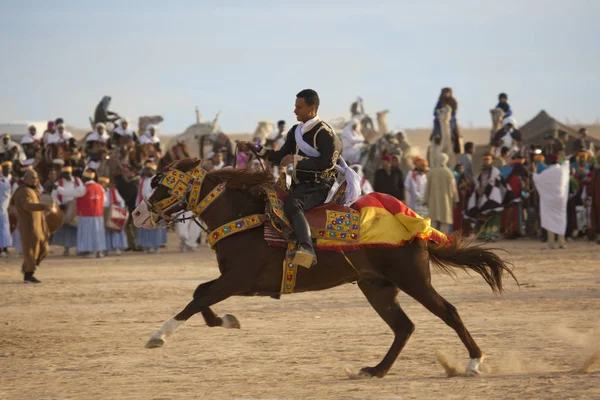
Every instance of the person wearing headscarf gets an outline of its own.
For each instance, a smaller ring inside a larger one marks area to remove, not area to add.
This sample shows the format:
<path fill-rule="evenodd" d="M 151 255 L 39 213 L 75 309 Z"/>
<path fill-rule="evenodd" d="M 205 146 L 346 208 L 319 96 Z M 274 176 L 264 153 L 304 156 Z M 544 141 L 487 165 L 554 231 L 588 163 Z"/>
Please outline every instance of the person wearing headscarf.
<path fill-rule="evenodd" d="M 368 179 L 364 176 L 363 169 L 363 168 L 360 164 L 356 164 L 351 166 L 352 169 L 356 172 L 360 179 L 361 189 L 361 195 L 365 195 L 374 192 L 374 190 L 371 184 Z"/>
<path fill-rule="evenodd" d="M 77 244 L 76 249 L 79 254 L 85 255 L 86 258 L 103 258 L 106 248 L 104 218 L 104 210 L 105 196 L 103 187 L 94 181 L 96 175 L 94 171 L 88 169 L 83 172 L 82 180 L 83 184 L 73 189 L 68 189 L 58 186 L 57 191 L 58 195 L 76 198 L 76 206 L 78 219 L 77 238 Z"/>
<path fill-rule="evenodd" d="M 114 251 L 116 255 L 120 255 L 122 251 L 127 248 L 125 234 L 124 230 L 118 231 L 113 231 L 105 228 L 106 254 L 110 251 Z M 113 204 L 124 209 L 126 206 L 124 199 L 121 197 L 114 184 L 112 186 L 108 177 L 100 177 L 98 180 L 105 191 L 105 199 L 104 206 L 105 210 Z"/>
<path fill-rule="evenodd" d="M 66 130 L 66 126 L 63 122 L 57 125 L 56 132 L 49 134 L 46 138 L 46 144 L 52 144 L 56 143 L 60 144 L 67 143 L 72 139 L 74 139 L 72 133 Z"/>
<path fill-rule="evenodd" d="M 110 122 L 113 123 L 117 121 L 121 117 L 116 113 L 108 110 L 111 100 L 111 96 L 104 96 L 98 104 L 95 110 L 94 115 L 94 123 L 103 123 L 105 124 Z"/>
<path fill-rule="evenodd" d="M 523 224 L 523 202 L 524 198 L 528 192 L 529 182 L 529 173 L 524 165 L 525 159 L 521 158 L 517 153 L 511 157 L 510 163 L 500 168 L 501 173 L 507 185 L 507 191 L 511 192 L 512 205 L 506 208 L 501 215 L 501 225 L 504 230 L 504 236 L 509 239 L 514 239 L 521 236 Z"/>
<path fill-rule="evenodd" d="M 89 146 L 96 143 L 106 144 L 110 137 L 106 131 L 106 127 L 104 123 L 95 123 L 95 131 L 86 136 L 85 140 L 87 145 Z"/>
<path fill-rule="evenodd" d="M 57 125 L 55 121 L 48 121 L 47 124 L 47 128 L 42 135 L 42 139 L 41 141 L 43 145 L 47 144 L 48 138 L 52 135 L 56 133 L 56 125 Z"/>
<path fill-rule="evenodd" d="M 399 130 L 395 137 L 398 142 L 398 146 L 401 151 L 400 159 L 400 163 L 399 167 L 402 172 L 403 176 L 406 176 L 413 166 L 412 163 L 412 149 L 410 144 L 406 136 L 406 134 Z"/>
<path fill-rule="evenodd" d="M 353 119 L 345 125 L 342 135 L 343 153 L 345 160 L 350 164 L 355 164 L 360 162 L 361 156 L 365 146 L 365 138 L 361 132 L 361 125 L 360 121 L 356 119 Z"/>
<path fill-rule="evenodd" d="M 4 133 L 1 140 L 0 145 L 0 161 L 13 161 L 18 158 L 19 154 L 19 148 L 18 144 L 11 140 L 10 134 Z"/>
<path fill-rule="evenodd" d="M 27 159 L 32 159 L 35 157 L 35 153 L 41 148 L 42 139 L 42 135 L 37 132 L 35 125 L 29 125 L 28 130 L 28 134 L 24 135 L 20 143 Z"/>
<path fill-rule="evenodd" d="M 76 201 L 73 196 L 64 195 L 58 194 L 58 188 L 63 188 L 71 191 L 84 186 L 83 183 L 79 178 L 72 176 L 73 168 L 67 165 L 61 168 L 60 176 L 51 195 L 53 199 L 63 212 L 66 213 L 68 207 L 72 207 L 76 204 L 70 204 Z M 69 256 L 70 248 L 77 247 L 77 227 L 69 224 L 65 223 L 52 235 L 51 244 L 64 247 L 63 256 Z"/>
<path fill-rule="evenodd" d="M 509 149 L 508 157 L 512 157 L 513 154 L 519 153 L 522 141 L 522 133 L 516 129 L 517 125 L 516 121 L 513 117 L 509 116 L 503 119 L 502 127 L 493 137 L 492 144 L 496 149 L 495 157 L 500 157 L 501 149 L 505 147 Z"/>
<path fill-rule="evenodd" d="M 438 111 L 444 107 L 449 106 L 451 109 L 450 129 L 454 152 L 456 153 L 460 153 L 460 151 L 456 151 L 456 147 L 460 134 L 457 119 L 457 111 L 458 105 L 457 101 L 453 96 L 453 92 L 451 88 L 447 87 L 442 89 L 440 95 L 433 112 L 434 121 L 434 128 L 430 138 L 431 141 L 435 137 L 441 137 L 441 128 L 440 123 L 437 117 Z"/>
<path fill-rule="evenodd" d="M 413 159 L 414 168 L 409 173 L 406 178 L 404 183 L 406 204 L 410 208 L 421 217 L 428 217 L 428 211 L 427 207 L 424 203 L 424 197 L 427 184 L 427 173 L 429 169 L 427 160 L 426 160 L 419 156 L 415 156 Z"/>
<path fill-rule="evenodd" d="M 467 203 L 472 191 L 472 182 L 466 177 L 464 167 L 460 164 L 456 164 L 454 172 L 459 200 L 454 207 L 452 232 L 461 231 L 465 237 L 471 233 L 471 225 L 467 219 L 464 219 L 463 214 L 467 207 Z"/>
<path fill-rule="evenodd" d="M 500 236 L 500 214 L 505 207 L 504 202 L 506 192 L 506 188 L 499 170 L 492 165 L 493 157 L 490 152 L 485 152 L 481 159 L 482 165 L 481 171 L 476 177 L 474 183 L 474 190 L 469 200 L 465 216 L 476 222 L 476 230 L 481 240 L 488 241 L 496 241 Z"/>
<path fill-rule="evenodd" d="M 572 149 L 576 151 L 582 150 L 587 152 L 594 156 L 594 144 L 590 141 L 588 137 L 588 133 L 586 128 L 583 127 L 578 130 L 578 138 L 573 142 Z"/>
<path fill-rule="evenodd" d="M 376 192 L 388 194 L 396 198 L 401 201 L 403 201 L 405 197 L 404 185 L 404 181 L 402 173 L 398 168 L 393 168 L 392 163 L 392 157 L 388 155 L 381 158 L 380 168 L 375 172 L 373 189 Z"/>
<path fill-rule="evenodd" d="M 163 244 L 163 238 L 162 229 L 153 229 L 137 228 L 136 233 L 136 243 L 137 247 L 141 248 L 147 253 L 159 254 L 159 249 Z M 156 165 L 147 162 L 142 170 L 137 198 L 136 202 L 136 206 L 143 202 L 145 198 L 150 197 L 153 191 L 151 184 L 153 176 L 156 174 Z"/>
<path fill-rule="evenodd" d="M 150 150 L 149 154 L 151 154 L 150 159 L 156 163 L 162 157 L 162 153 L 160 143 L 160 139 L 158 138 L 157 129 L 155 125 L 148 125 L 144 134 L 140 137 L 139 144 L 147 146 L 151 149 Z"/>
<path fill-rule="evenodd" d="M 36 269 L 44 259 L 48 253 L 48 239 L 50 235 L 45 216 L 43 211 L 50 211 L 52 206 L 40 203 L 40 193 L 38 176 L 34 169 L 30 169 L 24 172 L 23 183 L 15 192 L 10 200 L 10 204 L 14 207 L 17 218 L 23 256 L 22 272 L 24 273 L 24 282 L 29 283 L 41 283 L 34 275 Z"/>
<path fill-rule="evenodd" d="M 449 156 L 444 153 L 440 153 L 438 161 L 440 165 L 430 170 L 427 175 L 427 182 L 423 199 L 423 203 L 427 208 L 434 228 L 439 230 L 444 233 L 449 234 L 453 223 L 453 214 L 454 204 L 459 201 L 455 177 L 453 173 L 448 167 Z"/>
<path fill-rule="evenodd" d="M 560 248 L 565 248 L 565 235 L 567 228 L 567 206 L 570 182 L 569 175 L 569 163 L 567 159 L 560 164 L 558 155 L 554 154 L 549 157 L 549 166 L 541 173 L 534 173 L 533 180 L 540 199 L 540 213 L 541 225 L 548 233 L 548 246 L 551 250 L 555 248 L 556 237 L 558 236 L 558 244 Z"/>
<path fill-rule="evenodd" d="M 130 127 L 130 123 L 129 119 L 124 118 L 116 128 L 112 131 L 112 135 L 113 147 L 121 145 L 121 138 L 130 137 L 133 141 L 137 142 L 138 138 L 136 132 Z"/>
<path fill-rule="evenodd" d="M 500 109 L 504 112 L 504 117 L 511 117 L 512 115 L 512 111 L 510 106 L 507 101 L 508 97 L 506 93 L 500 93 L 498 97 L 499 103 L 495 106 Z"/>

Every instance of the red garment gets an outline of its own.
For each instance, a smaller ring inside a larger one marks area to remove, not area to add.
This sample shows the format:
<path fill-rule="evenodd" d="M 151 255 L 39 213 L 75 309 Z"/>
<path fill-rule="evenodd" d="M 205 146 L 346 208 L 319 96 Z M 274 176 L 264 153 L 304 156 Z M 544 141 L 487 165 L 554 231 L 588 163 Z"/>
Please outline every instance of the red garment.
<path fill-rule="evenodd" d="M 453 212 L 453 232 L 459 231 L 463 231 L 463 235 L 468 235 L 470 234 L 469 230 L 470 226 L 468 223 L 463 223 L 463 214 L 465 210 L 470 196 L 472 191 L 472 183 L 465 178 L 461 178 L 458 183 L 457 186 L 459 197 L 459 202 L 454 205 Z"/>
<path fill-rule="evenodd" d="M 102 217 L 104 214 L 104 188 L 99 184 L 91 181 L 85 183 L 86 191 L 85 195 L 77 199 L 76 207 L 78 216 L 87 217 Z"/>
<path fill-rule="evenodd" d="M 508 238 L 514 238 L 519 236 L 521 232 L 521 217 L 520 219 L 521 206 L 515 205 L 504 210 L 501 215 L 501 225 L 504 229 L 504 235 Z M 521 196 L 522 188 L 522 182 L 519 176 L 513 174 L 507 182 L 510 186 L 513 194 L 515 198 L 519 198 Z"/>

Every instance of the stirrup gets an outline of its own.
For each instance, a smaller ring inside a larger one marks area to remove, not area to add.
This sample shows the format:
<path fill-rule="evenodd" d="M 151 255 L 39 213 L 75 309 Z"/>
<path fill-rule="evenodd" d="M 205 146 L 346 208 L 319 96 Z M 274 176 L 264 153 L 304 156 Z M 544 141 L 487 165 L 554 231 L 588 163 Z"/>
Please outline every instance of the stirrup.
<path fill-rule="evenodd" d="M 295 251 L 292 260 L 292 264 L 304 267 L 309 268 L 315 264 L 317 260 L 316 255 L 308 250 L 301 248 L 303 247 L 298 247 Z"/>

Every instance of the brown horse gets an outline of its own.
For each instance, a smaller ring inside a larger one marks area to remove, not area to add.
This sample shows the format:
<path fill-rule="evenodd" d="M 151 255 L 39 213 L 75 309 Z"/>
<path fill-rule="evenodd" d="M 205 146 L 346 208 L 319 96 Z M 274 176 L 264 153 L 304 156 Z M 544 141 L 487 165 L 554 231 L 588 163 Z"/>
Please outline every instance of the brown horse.
<path fill-rule="evenodd" d="M 440 245 L 417 239 L 395 248 L 365 248 L 344 254 L 333 251 L 317 251 L 318 264 L 309 269 L 299 268 L 294 292 L 323 290 L 355 281 L 371 305 L 394 333 L 394 339 L 391 347 L 381 362 L 374 367 L 363 368 L 357 377 L 383 377 L 390 369 L 414 330 L 414 325 L 395 299 L 401 289 L 454 329 L 466 347 L 471 358 L 467 371 L 471 374 L 478 374 L 483 355 L 461 320 L 455 307 L 442 297 L 431 285 L 430 262 L 444 273 L 452 275 L 455 269 L 473 271 L 482 276 L 494 292 L 503 292 L 503 274 L 507 273 L 514 278 L 509 266 L 492 251 L 463 243 L 461 236 L 453 236 L 450 243 Z M 209 307 L 232 296 L 279 295 L 282 276 L 282 264 L 286 249 L 268 246 L 263 237 L 264 226 L 230 235 L 215 244 L 220 277 L 197 287 L 192 300 L 183 310 L 154 333 L 147 344 L 149 348 L 162 346 L 166 338 L 196 313 L 201 313 L 209 327 L 240 328 L 239 321 L 232 315 L 217 316 Z M 255 172 L 245 170 L 227 169 L 207 173 L 202 184 L 199 199 L 205 199 L 219 184 L 224 184 L 225 191 L 199 216 L 211 231 L 240 217 L 265 213 L 265 202 L 261 187 L 272 182 L 272 174 L 263 171 Z M 151 197 L 137 207 L 133 214 L 136 226 L 147 228 L 154 226 L 153 221 L 170 219 L 173 214 L 187 207 L 188 200 L 172 203 L 172 208 L 156 214 L 159 200 L 174 198 L 174 193 L 164 185 L 170 181 L 159 174 L 153 181 L 155 189 Z M 176 163 L 169 168 L 189 173 L 200 161 L 186 159 Z"/>

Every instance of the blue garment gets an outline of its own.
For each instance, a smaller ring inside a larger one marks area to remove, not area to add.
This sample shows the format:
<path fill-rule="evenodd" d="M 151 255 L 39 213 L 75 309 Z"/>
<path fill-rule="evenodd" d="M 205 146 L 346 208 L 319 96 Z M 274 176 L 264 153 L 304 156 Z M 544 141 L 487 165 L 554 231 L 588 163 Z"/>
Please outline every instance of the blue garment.
<path fill-rule="evenodd" d="M 508 165 L 504 165 L 499 168 L 499 169 L 501 176 L 506 180 L 512 171 L 513 170 L 513 166 Z"/>
<path fill-rule="evenodd" d="M 106 250 L 104 219 L 103 217 L 88 217 L 78 216 L 77 245 L 76 249 L 78 253 L 102 251 Z"/>
<path fill-rule="evenodd" d="M 499 102 L 496 107 L 502 109 L 504 112 L 504 118 L 512 116 L 512 111 L 509 104 L 507 103 L 501 103 Z"/>
<path fill-rule="evenodd" d="M 105 236 L 106 250 L 110 251 L 113 250 L 123 250 L 127 247 L 126 244 L 126 240 L 124 231 L 120 231 L 116 232 L 115 231 L 105 230 Z"/>
<path fill-rule="evenodd" d="M 537 172 L 538 174 L 545 170 L 547 168 L 548 168 L 547 164 L 541 162 L 537 164 L 536 174 Z"/>
<path fill-rule="evenodd" d="M 576 172 L 578 169 L 578 164 L 577 162 L 573 162 L 572 164 L 571 162 L 571 168 L 575 170 Z M 586 173 L 588 173 L 590 172 L 590 168 L 589 164 L 586 163 L 585 167 L 584 169 Z"/>
<path fill-rule="evenodd" d="M 77 247 L 77 228 L 69 225 L 63 225 L 53 234 L 51 240 L 51 244 L 61 246 L 66 248 Z"/>
<path fill-rule="evenodd" d="M 432 135 L 433 136 L 441 136 L 441 128 L 436 114 L 437 110 L 442 108 L 443 106 L 441 102 L 441 100 L 438 100 L 433 112 L 434 120 L 434 129 Z M 456 110 L 452 110 L 450 124 L 450 133 L 455 132 L 456 128 L 457 121 L 456 120 Z"/>
<path fill-rule="evenodd" d="M 17 226 L 13 232 L 12 238 L 13 244 L 13 245 L 17 254 L 20 255 L 22 254 L 22 250 L 21 237 L 20 232 L 18 227 Z"/>
<path fill-rule="evenodd" d="M 0 212 L 0 248 L 12 247 L 12 236 L 10 232 L 10 226 L 8 214 L 5 210 L 4 212 Z"/>
<path fill-rule="evenodd" d="M 161 245 L 166 245 L 167 241 L 167 229 L 161 229 L 161 241 L 162 241 Z"/>
<path fill-rule="evenodd" d="M 163 243 L 163 236 L 162 229 L 153 229 L 137 228 L 136 233 L 136 245 L 143 248 L 148 249 L 155 249 L 160 247 Z"/>
<path fill-rule="evenodd" d="M 453 172 L 455 179 L 456 183 L 458 184 L 460 179 L 460 175 L 457 171 L 453 171 Z"/>

